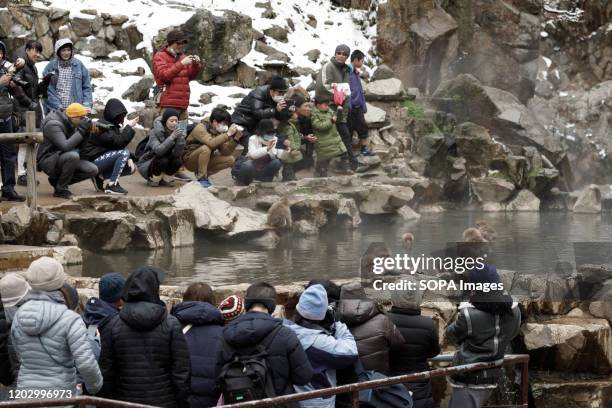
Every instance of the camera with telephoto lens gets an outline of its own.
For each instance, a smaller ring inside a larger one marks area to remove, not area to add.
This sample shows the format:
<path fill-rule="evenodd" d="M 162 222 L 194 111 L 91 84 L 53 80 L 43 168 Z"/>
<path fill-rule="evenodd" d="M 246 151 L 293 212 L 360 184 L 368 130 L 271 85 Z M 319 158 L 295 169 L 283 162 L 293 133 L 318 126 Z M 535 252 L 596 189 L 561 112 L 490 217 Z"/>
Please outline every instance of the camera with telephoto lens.
<path fill-rule="evenodd" d="M 0 63 L 0 76 L 7 74 L 12 75 L 11 81 L 21 87 L 27 86 L 28 82 L 23 79 L 20 69 L 17 69 L 15 65 L 6 60 L 2 60 Z"/>
<path fill-rule="evenodd" d="M 115 126 L 112 124 L 104 121 L 96 120 L 98 121 L 94 121 L 93 123 L 99 130 L 106 131 L 111 129 Z"/>

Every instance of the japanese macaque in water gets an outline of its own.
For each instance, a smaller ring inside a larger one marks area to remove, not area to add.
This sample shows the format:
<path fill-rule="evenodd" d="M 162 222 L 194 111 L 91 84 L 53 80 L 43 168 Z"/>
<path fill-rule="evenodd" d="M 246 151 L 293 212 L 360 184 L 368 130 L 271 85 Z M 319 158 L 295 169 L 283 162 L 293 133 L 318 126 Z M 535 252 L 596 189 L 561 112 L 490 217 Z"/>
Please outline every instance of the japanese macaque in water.
<path fill-rule="evenodd" d="M 402 235 L 402 239 L 403 245 L 406 251 L 406 253 L 411 253 L 413 247 L 414 241 L 414 236 L 412 233 L 408 232 Z"/>
<path fill-rule="evenodd" d="M 483 236 L 481 232 L 478 228 L 471 227 L 471 228 L 466 229 L 463 233 L 463 242 L 487 242 L 487 241 Z"/>
<path fill-rule="evenodd" d="M 290 230 L 292 226 L 292 219 L 290 207 L 288 198 L 285 196 L 280 200 L 272 205 L 269 209 L 267 215 L 267 221 L 268 225 L 277 230 Z"/>
<path fill-rule="evenodd" d="M 480 232 L 483 238 L 488 241 L 491 242 L 496 240 L 496 232 L 494 228 L 488 223 L 485 221 L 480 221 L 476 222 L 476 227 Z"/>

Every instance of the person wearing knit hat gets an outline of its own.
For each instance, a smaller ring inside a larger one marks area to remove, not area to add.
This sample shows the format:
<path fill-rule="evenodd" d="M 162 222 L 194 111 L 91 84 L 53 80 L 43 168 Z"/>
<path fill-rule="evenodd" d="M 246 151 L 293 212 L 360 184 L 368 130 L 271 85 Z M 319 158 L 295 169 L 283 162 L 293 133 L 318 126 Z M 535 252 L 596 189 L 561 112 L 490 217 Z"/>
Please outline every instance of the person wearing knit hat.
<path fill-rule="evenodd" d="M 43 142 L 38 151 L 37 158 L 38 168 L 48 175 L 50 184 L 54 189 L 54 196 L 67 199 L 73 196 L 67 186 L 98 175 L 98 168 L 95 164 L 81 158 L 77 147 L 81 145 L 84 140 L 88 138 L 93 129 L 93 121 L 87 116 L 89 112 L 87 107 L 79 103 L 71 103 L 64 112 L 57 110 L 48 114 L 42 124 Z"/>
<path fill-rule="evenodd" d="M 140 174 L 147 180 L 147 184 L 152 187 L 166 186 L 171 184 L 175 178 L 182 180 L 186 177 L 179 173 L 179 169 L 183 166 L 182 155 L 186 142 L 187 130 L 183 123 L 179 123 L 179 119 L 180 115 L 178 110 L 173 108 L 166 108 L 160 117 L 155 120 L 147 141 L 142 153 L 138 155 L 137 167 Z"/>
<path fill-rule="evenodd" d="M 54 258 L 44 256 L 32 262 L 28 268 L 26 274 L 26 278 L 33 290 L 44 291 L 49 292 L 59 290 L 64 284 L 66 277 L 62 264 Z"/>
<path fill-rule="evenodd" d="M 27 295 L 31 288 L 27 281 L 22 275 L 15 273 L 7 273 L 0 281 L 0 295 L 5 310 L 7 321 L 11 322 L 17 309 L 17 304 Z"/>
<path fill-rule="evenodd" d="M 284 325 L 284 321 L 271 316 L 275 309 L 277 293 L 273 286 L 265 282 L 257 282 L 247 288 L 244 302 L 247 312 L 226 323 L 223 332 L 224 342 L 232 348 L 223 347 L 222 352 L 219 356 L 218 367 L 222 367 L 233 360 L 236 353 L 245 355 L 252 354 L 255 348 L 262 348 L 267 354 L 267 373 L 274 389 L 274 396 L 282 396 L 294 393 L 293 385 L 305 385 L 310 381 L 313 375 L 313 369 L 308 360 L 306 353 L 294 331 Z M 229 395 L 224 395 L 226 405 L 237 401 Z M 266 391 L 263 395 L 270 395 Z"/>
<path fill-rule="evenodd" d="M 240 296 L 236 295 L 231 295 L 224 299 L 219 305 L 219 309 L 226 323 L 237 318 L 244 313 L 244 301 Z"/>
<path fill-rule="evenodd" d="M 185 47 L 188 42 L 187 37 L 183 31 L 179 30 L 171 30 L 166 37 L 166 47 L 157 52 L 153 55 L 152 70 L 157 87 L 160 90 L 158 104 L 160 108 L 160 114 L 163 114 L 164 110 L 170 108 L 176 109 L 179 113 L 179 120 L 188 120 L 188 110 L 190 95 L 190 81 L 196 79 L 203 67 L 203 63 L 199 56 L 192 54 L 188 56 L 185 52 Z"/>
<path fill-rule="evenodd" d="M 315 96 L 320 96 L 324 95 L 330 98 L 331 102 L 330 108 L 335 113 L 336 117 L 335 126 L 342 141 L 345 146 L 347 155 L 342 159 L 348 162 L 353 170 L 357 169 L 358 163 L 352 149 L 352 135 L 348 126 L 348 116 L 350 112 L 351 91 L 350 84 L 350 73 L 351 69 L 347 63 L 350 53 L 350 47 L 344 44 L 341 44 L 336 47 L 334 56 L 321 68 L 316 77 Z M 339 93 L 337 90 L 343 90 Z"/>
<path fill-rule="evenodd" d="M 423 291 L 416 290 L 396 290 L 391 292 L 392 307 L 387 316 L 396 326 L 404 338 L 404 343 L 394 346 L 391 350 L 391 370 L 392 376 L 401 375 L 416 372 L 427 371 L 429 367 L 427 360 L 439 354 L 440 350 L 438 331 L 437 325 L 430 316 L 422 316 L 420 306 L 423 295 Z M 429 378 L 417 382 L 405 383 L 406 387 L 411 391 L 415 407 L 425 408 L 435 406 L 432 394 L 432 386 Z M 414 277 L 402 278 L 413 281 L 418 289 L 418 278 Z"/>
<path fill-rule="evenodd" d="M 55 44 L 55 58 L 48 63 L 45 68 L 42 75 L 43 78 L 48 75 L 52 75 L 47 88 L 47 96 L 44 102 L 45 112 L 48 113 L 55 110 L 64 110 L 72 103 L 76 102 L 89 108 L 93 107 L 92 89 L 90 75 L 88 70 L 80 60 L 74 57 L 74 46 L 72 42 L 69 38 L 64 38 L 58 40 Z"/>
<path fill-rule="evenodd" d="M 109 273 L 104 275 L 100 278 L 99 285 L 99 298 L 104 301 L 108 303 L 120 305 L 122 301 L 121 302 L 121 298 L 123 290 L 125 283 L 125 278 L 118 273 Z"/>
<path fill-rule="evenodd" d="M 331 327 L 324 327 L 322 323 L 328 310 L 328 295 L 324 286 L 320 284 L 313 284 L 305 289 L 298 301 L 294 322 L 285 321 L 286 326 L 295 332 L 302 346 L 306 351 L 315 374 L 308 384 L 294 386 L 295 392 L 299 393 L 313 391 L 322 387 L 335 387 L 337 383 L 337 370 L 352 370 L 359 359 L 357 345 L 353 335 L 345 323 L 338 321 L 333 322 Z M 326 408 L 336 408 L 336 396 L 309 400 L 310 406 Z"/>
<path fill-rule="evenodd" d="M 307 288 L 300 297 L 295 310 L 304 318 L 313 321 L 321 321 L 324 319 L 327 312 L 328 304 L 327 293 L 324 287 L 320 283 Z"/>

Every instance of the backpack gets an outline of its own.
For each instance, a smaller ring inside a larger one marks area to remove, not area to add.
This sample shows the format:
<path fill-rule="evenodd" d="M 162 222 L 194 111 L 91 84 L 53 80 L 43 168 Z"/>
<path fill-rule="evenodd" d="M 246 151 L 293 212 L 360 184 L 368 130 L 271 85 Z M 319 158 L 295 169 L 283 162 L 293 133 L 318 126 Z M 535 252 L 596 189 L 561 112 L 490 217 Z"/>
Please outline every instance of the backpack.
<path fill-rule="evenodd" d="M 149 140 L 149 136 L 146 136 L 143 140 L 139 142 L 135 149 L 134 154 L 135 157 L 137 162 L 138 162 L 145 152 L 147 144 Z"/>
<path fill-rule="evenodd" d="M 223 365 L 218 380 L 225 404 L 231 404 L 249 401 L 253 401 L 276 396 L 269 372 L 267 360 L 268 354 L 267 349 L 276 335 L 283 326 L 281 324 L 273 330 L 249 353 L 241 354 L 224 341 L 224 351 L 231 355 L 231 360 Z"/>

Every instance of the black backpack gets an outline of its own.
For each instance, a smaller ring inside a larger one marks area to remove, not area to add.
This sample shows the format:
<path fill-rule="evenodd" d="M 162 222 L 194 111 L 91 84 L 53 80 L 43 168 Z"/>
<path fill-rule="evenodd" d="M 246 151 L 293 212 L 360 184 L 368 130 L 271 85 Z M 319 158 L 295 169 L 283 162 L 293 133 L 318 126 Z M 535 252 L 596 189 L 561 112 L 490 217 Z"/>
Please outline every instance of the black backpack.
<path fill-rule="evenodd" d="M 281 324 L 273 330 L 249 353 L 242 354 L 238 352 L 224 341 L 224 346 L 225 352 L 231 355 L 231 360 L 223 365 L 218 379 L 218 383 L 222 392 L 225 404 L 231 404 L 249 401 L 253 401 L 276 396 L 269 371 L 267 360 L 268 354 L 267 349 L 276 335 L 283 326 Z"/>

